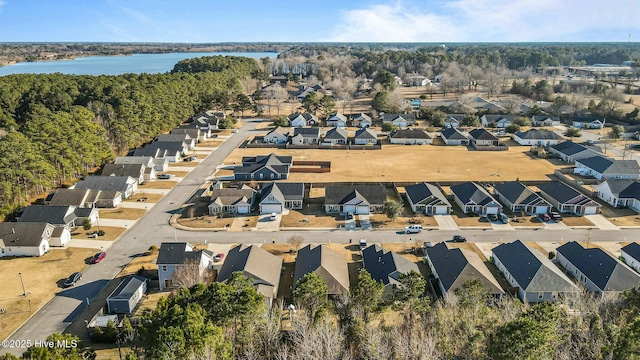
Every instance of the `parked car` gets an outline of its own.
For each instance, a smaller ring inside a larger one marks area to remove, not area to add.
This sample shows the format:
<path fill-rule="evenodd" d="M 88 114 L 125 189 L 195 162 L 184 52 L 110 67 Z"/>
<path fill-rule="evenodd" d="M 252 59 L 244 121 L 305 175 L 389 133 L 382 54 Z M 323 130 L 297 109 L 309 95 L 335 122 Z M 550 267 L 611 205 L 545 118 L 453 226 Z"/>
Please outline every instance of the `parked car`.
<path fill-rule="evenodd" d="M 405 227 L 405 233 L 409 234 L 412 233 L 420 233 L 422 230 L 422 225 L 419 225 L 416 224 L 412 225 Z"/>
<path fill-rule="evenodd" d="M 188 156 L 184 158 L 183 161 L 188 162 L 194 161 L 198 158 L 195 156 Z"/>
<path fill-rule="evenodd" d="M 172 176 L 172 174 L 164 173 L 162 174 L 160 174 L 156 175 L 156 178 L 159 179 L 170 179 Z"/>
<path fill-rule="evenodd" d="M 543 214 L 542 213 L 541 217 L 543 221 L 549 221 L 551 220 L 551 216 L 548 215 L 550 214 L 545 214 L 547 213 Z"/>
<path fill-rule="evenodd" d="M 218 262 L 223 260 L 225 256 L 225 254 L 223 253 L 219 253 L 214 256 L 214 262 Z"/>
<path fill-rule="evenodd" d="M 354 214 L 352 212 L 348 212 L 346 218 L 348 220 L 352 220 L 354 218 Z"/>
<path fill-rule="evenodd" d="M 552 218 L 556 221 L 562 221 L 562 215 L 561 217 L 560 213 L 556 212 L 551 212 L 551 214 L 550 214 Z"/>
<path fill-rule="evenodd" d="M 277 219 L 277 213 L 271 213 L 270 218 L 271 221 L 276 221 Z"/>
<path fill-rule="evenodd" d="M 106 257 L 106 252 L 100 252 L 98 253 L 97 253 L 91 258 L 90 263 L 92 264 L 96 264 L 98 263 Z"/>
<path fill-rule="evenodd" d="M 363 249 L 367 247 L 367 240 L 363 238 L 359 240 L 360 249 L 362 250 Z"/>
<path fill-rule="evenodd" d="M 70 287 L 75 285 L 82 277 L 82 274 L 79 272 L 74 272 L 74 273 L 70 275 L 68 279 L 64 282 L 64 286 L 66 287 Z"/>
<path fill-rule="evenodd" d="M 238 129 L 234 129 L 233 132 L 233 133 L 237 133 L 240 131 Z"/>
<path fill-rule="evenodd" d="M 461 243 L 462 242 L 467 242 L 466 237 L 465 237 L 461 235 L 454 235 L 453 238 L 453 242 L 457 242 Z"/>
<path fill-rule="evenodd" d="M 495 214 L 488 214 L 487 216 L 488 220 L 492 221 L 496 221 L 498 220 L 498 216 Z"/>
<path fill-rule="evenodd" d="M 500 213 L 500 219 L 503 224 L 506 224 L 510 222 L 510 221 L 509 217 L 505 214 L 504 213 Z"/>

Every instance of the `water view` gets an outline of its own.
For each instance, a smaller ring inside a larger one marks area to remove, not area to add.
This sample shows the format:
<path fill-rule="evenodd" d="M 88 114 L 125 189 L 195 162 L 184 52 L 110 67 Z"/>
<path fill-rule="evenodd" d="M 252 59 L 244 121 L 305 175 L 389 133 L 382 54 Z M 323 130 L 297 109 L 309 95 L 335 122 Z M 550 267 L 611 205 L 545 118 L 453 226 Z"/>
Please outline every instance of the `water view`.
<path fill-rule="evenodd" d="M 188 53 L 144 54 L 136 54 L 128 56 L 94 56 L 77 58 L 73 60 L 65 60 L 41 62 L 18 63 L 13 65 L 0 67 L 0 76 L 15 74 L 36 73 L 59 73 L 79 75 L 117 75 L 127 73 L 162 73 L 170 71 L 177 62 L 184 59 L 205 56 L 223 55 L 236 56 L 243 56 L 253 58 L 260 58 L 269 57 L 274 58 L 279 54 L 270 52 L 190 52 Z"/>

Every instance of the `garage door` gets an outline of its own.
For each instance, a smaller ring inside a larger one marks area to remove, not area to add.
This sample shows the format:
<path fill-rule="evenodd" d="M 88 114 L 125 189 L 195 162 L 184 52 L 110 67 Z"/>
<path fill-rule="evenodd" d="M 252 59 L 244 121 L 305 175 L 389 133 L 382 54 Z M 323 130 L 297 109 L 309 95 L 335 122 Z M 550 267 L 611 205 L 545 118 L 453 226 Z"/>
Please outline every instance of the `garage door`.
<path fill-rule="evenodd" d="M 434 207 L 434 214 L 437 215 L 447 215 L 448 213 L 448 207 L 446 206 L 438 206 Z"/>
<path fill-rule="evenodd" d="M 238 206 L 238 213 L 241 214 L 245 214 L 249 213 L 249 206 Z"/>
<path fill-rule="evenodd" d="M 592 215 L 597 214 L 597 207 L 584 207 L 584 215 Z"/>
<path fill-rule="evenodd" d="M 487 207 L 486 210 L 486 214 L 496 214 L 496 216 L 499 212 L 499 208 L 497 207 Z"/>
<path fill-rule="evenodd" d="M 535 209 L 535 214 L 540 214 L 547 213 L 548 211 L 548 207 L 546 206 L 536 206 Z"/>
<path fill-rule="evenodd" d="M 263 214 L 270 213 L 281 213 L 282 211 L 282 206 L 279 204 L 265 204 L 260 206 L 262 215 Z"/>
<path fill-rule="evenodd" d="M 353 212 L 351 213 L 356 213 L 356 206 L 354 205 L 346 205 L 343 207 L 343 211 L 346 213 Z"/>
<path fill-rule="evenodd" d="M 357 206 L 357 214 L 369 214 L 369 206 L 367 205 L 361 205 Z"/>

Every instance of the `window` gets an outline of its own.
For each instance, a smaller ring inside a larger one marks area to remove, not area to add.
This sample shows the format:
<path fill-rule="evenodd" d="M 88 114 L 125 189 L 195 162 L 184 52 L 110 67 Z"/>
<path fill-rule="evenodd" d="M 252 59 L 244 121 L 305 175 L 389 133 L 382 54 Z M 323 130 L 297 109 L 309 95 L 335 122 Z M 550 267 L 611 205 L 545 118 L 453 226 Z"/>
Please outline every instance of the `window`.
<path fill-rule="evenodd" d="M 165 272 L 167 271 L 167 266 L 166 265 L 162 265 L 162 271 Z"/>
<path fill-rule="evenodd" d="M 173 284 L 171 279 L 166 279 L 164 282 L 164 286 L 167 288 L 169 288 L 173 287 Z"/>
<path fill-rule="evenodd" d="M 264 179 L 262 178 L 264 177 L 262 173 L 260 173 L 260 177 L 259 175 L 260 179 Z"/>
<path fill-rule="evenodd" d="M 543 297 L 544 293 L 540 292 L 538 294 L 538 299 L 543 299 Z"/>

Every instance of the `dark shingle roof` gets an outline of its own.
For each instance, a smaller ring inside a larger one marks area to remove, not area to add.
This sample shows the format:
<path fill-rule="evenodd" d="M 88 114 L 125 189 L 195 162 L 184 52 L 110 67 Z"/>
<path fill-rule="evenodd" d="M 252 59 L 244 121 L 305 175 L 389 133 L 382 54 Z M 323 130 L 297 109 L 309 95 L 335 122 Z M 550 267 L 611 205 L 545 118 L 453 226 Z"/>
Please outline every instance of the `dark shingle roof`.
<path fill-rule="evenodd" d="M 217 203 L 221 206 L 237 204 L 245 199 L 249 203 L 253 196 L 254 190 L 250 188 L 225 188 L 221 189 L 213 189 L 211 192 L 211 201 Z"/>
<path fill-rule="evenodd" d="M 460 140 L 465 140 L 468 138 L 458 130 L 455 128 L 450 127 L 442 131 L 441 130 L 441 135 L 447 139 Z"/>
<path fill-rule="evenodd" d="M 27 223 L 5 222 L 0 222 L 0 246 L 3 242 L 5 247 L 14 247 L 23 246 L 28 247 L 39 246 L 43 239 L 49 239 L 52 235 L 54 228 L 46 222 L 33 222 Z"/>
<path fill-rule="evenodd" d="M 401 117 L 408 122 L 415 122 L 415 115 L 413 114 L 407 114 L 387 113 L 383 113 L 385 114 L 381 114 L 380 118 L 381 118 L 383 122 L 387 122 L 396 120 L 397 118 Z"/>
<path fill-rule="evenodd" d="M 163 242 L 161 245 L 156 263 L 164 265 L 174 265 L 181 264 L 185 263 L 185 261 L 190 259 L 196 261 L 200 261 L 202 255 L 202 251 L 190 251 L 187 243 L 177 242 Z"/>
<path fill-rule="evenodd" d="M 145 165 L 139 164 L 105 164 L 105 165 L 100 175 L 107 176 L 130 176 L 135 179 L 138 179 L 143 172 Z"/>
<path fill-rule="evenodd" d="M 412 271 L 420 273 L 418 266 L 405 258 L 394 252 L 383 250 L 379 245 L 375 244 L 369 246 L 362 251 L 363 263 L 364 269 L 368 271 L 373 279 L 386 285 L 390 283 L 397 283 L 399 274 L 407 274 Z"/>
<path fill-rule="evenodd" d="M 451 192 L 455 194 L 462 203 L 466 204 L 471 202 L 480 205 L 485 205 L 493 201 L 497 203 L 493 198 L 484 188 L 473 182 L 467 182 L 460 184 L 451 186 L 450 188 Z"/>
<path fill-rule="evenodd" d="M 425 183 L 421 183 L 413 185 L 407 186 L 405 188 L 406 195 L 410 198 L 412 203 L 416 204 L 421 202 L 432 197 L 439 200 L 443 203 L 450 205 L 446 197 L 442 192 L 436 185 Z"/>
<path fill-rule="evenodd" d="M 586 123 L 590 123 L 596 121 L 596 120 L 602 122 L 600 123 L 604 123 L 605 122 L 605 118 L 593 117 L 589 117 L 585 116 L 583 117 L 577 117 L 572 120 L 575 122 Z"/>
<path fill-rule="evenodd" d="M 274 182 L 273 182 L 264 187 L 261 191 L 261 199 L 264 199 L 270 195 L 272 195 L 281 202 L 288 201 L 299 200 L 303 200 L 304 196 L 304 183 Z"/>
<path fill-rule="evenodd" d="M 272 153 L 268 155 L 246 156 L 242 158 L 242 166 L 233 168 L 234 174 L 251 174 L 263 168 L 271 169 L 273 172 L 281 174 L 288 174 L 292 161 L 292 156 L 278 156 Z"/>
<path fill-rule="evenodd" d="M 516 132 L 514 135 L 522 139 L 539 140 L 555 140 L 564 139 L 553 131 L 539 130 L 535 129 L 531 129 L 525 132 Z"/>
<path fill-rule="evenodd" d="M 216 282 L 223 282 L 230 278 L 233 272 L 237 271 L 241 271 L 244 275 L 252 278 L 255 285 L 269 285 L 277 288 L 279 284 L 283 258 L 272 254 L 255 245 L 237 245 L 229 251 L 221 268 L 216 278 Z"/>
<path fill-rule="evenodd" d="M 564 203 L 579 196 L 585 196 L 576 190 L 569 186 L 561 182 L 557 181 L 547 183 L 538 185 L 538 189 L 561 203 Z"/>
<path fill-rule="evenodd" d="M 301 135 L 302 137 L 309 138 L 318 138 L 320 135 L 320 129 L 316 127 L 312 127 L 314 128 L 295 128 L 294 131 L 294 137 L 298 135 Z"/>
<path fill-rule="evenodd" d="M 428 133 L 423 130 L 415 129 L 400 129 L 393 132 L 390 137 L 393 139 L 431 139 L 431 137 Z"/>
<path fill-rule="evenodd" d="M 49 201 L 49 205 L 54 206 L 82 206 L 84 201 L 86 200 L 91 190 L 85 189 L 72 189 L 62 188 L 55 191 Z"/>
<path fill-rule="evenodd" d="M 66 225 L 75 220 L 77 217 L 74 212 L 75 208 L 74 206 L 49 206 L 33 205 L 25 208 L 21 211 L 20 218 L 20 222 L 44 222 L 56 225 Z"/>
<path fill-rule="evenodd" d="M 640 174 L 640 167 L 636 160 L 616 160 L 604 157 L 605 156 L 592 156 L 594 157 L 585 158 L 577 161 L 585 166 L 602 174 L 629 174 L 636 175 Z"/>
<path fill-rule="evenodd" d="M 470 131 L 469 132 L 470 137 L 472 137 L 477 140 L 489 140 L 498 141 L 498 138 L 497 138 L 489 132 L 486 130 L 482 128 L 478 128 Z"/>
<path fill-rule="evenodd" d="M 499 193 L 513 204 L 533 204 L 539 202 L 545 202 L 541 197 L 526 186 L 521 183 L 517 181 L 514 181 L 501 184 L 495 185 L 494 190 Z"/>
<path fill-rule="evenodd" d="M 640 244 L 636 242 L 633 242 L 621 248 L 622 252 L 623 251 L 635 259 L 639 261 L 640 261 Z"/>
<path fill-rule="evenodd" d="M 349 289 L 349 278 L 348 267 L 345 255 L 332 250 L 324 245 L 318 245 L 313 248 L 309 244 L 298 251 L 294 274 L 294 289 L 299 280 L 309 273 L 314 272 L 324 280 L 328 289 L 328 294 L 333 295 L 346 293 Z"/>
<path fill-rule="evenodd" d="M 87 176 L 84 180 L 78 181 L 75 185 L 75 189 L 85 189 L 107 191 L 118 191 L 125 192 L 129 186 L 130 183 L 137 182 L 135 179 L 129 176 Z"/>
<path fill-rule="evenodd" d="M 146 278 L 139 276 L 135 275 L 131 275 L 124 279 L 114 291 L 109 295 L 108 299 L 123 299 L 127 300 L 131 298 L 136 291 L 147 281 Z"/>
<path fill-rule="evenodd" d="M 355 139 L 372 139 L 377 140 L 377 135 L 376 131 L 371 129 L 367 127 L 367 128 L 360 129 L 356 131 L 355 135 Z"/>
<path fill-rule="evenodd" d="M 385 187 L 381 185 L 340 185 L 338 186 L 327 186 L 325 189 L 325 204 L 342 204 L 356 197 L 362 198 L 371 205 L 382 205 L 386 199 Z"/>
<path fill-rule="evenodd" d="M 329 139 L 346 140 L 348 137 L 348 133 L 345 129 L 336 127 L 331 129 L 326 133 L 325 138 L 325 139 Z"/>

